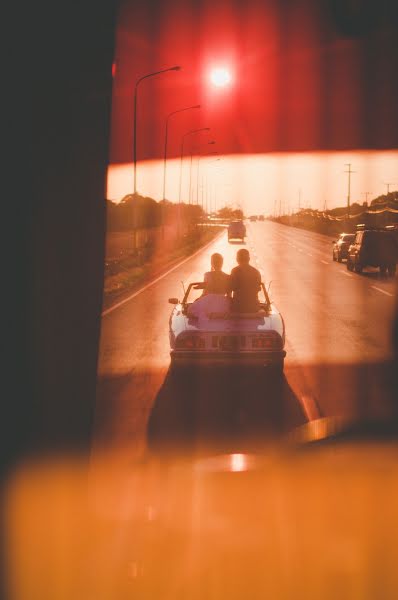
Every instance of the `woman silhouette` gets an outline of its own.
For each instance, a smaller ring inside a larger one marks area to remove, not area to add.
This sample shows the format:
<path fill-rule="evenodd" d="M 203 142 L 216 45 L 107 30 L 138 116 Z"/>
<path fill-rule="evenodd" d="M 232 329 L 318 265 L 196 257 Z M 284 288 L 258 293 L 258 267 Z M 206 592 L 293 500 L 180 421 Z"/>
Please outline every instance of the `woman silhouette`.
<path fill-rule="evenodd" d="M 204 283 L 200 287 L 204 286 L 202 295 L 196 300 L 192 304 L 189 309 L 189 317 L 206 318 L 213 313 L 224 313 L 228 312 L 230 308 L 229 287 L 229 276 L 222 271 L 223 258 L 220 254 L 216 253 L 211 256 L 211 264 L 212 270 L 204 274 Z"/>
<path fill-rule="evenodd" d="M 225 295 L 229 293 L 230 276 L 222 271 L 223 261 L 222 255 L 218 253 L 214 253 L 211 257 L 211 271 L 204 273 L 204 290 L 203 295 L 212 294 L 218 294 Z"/>

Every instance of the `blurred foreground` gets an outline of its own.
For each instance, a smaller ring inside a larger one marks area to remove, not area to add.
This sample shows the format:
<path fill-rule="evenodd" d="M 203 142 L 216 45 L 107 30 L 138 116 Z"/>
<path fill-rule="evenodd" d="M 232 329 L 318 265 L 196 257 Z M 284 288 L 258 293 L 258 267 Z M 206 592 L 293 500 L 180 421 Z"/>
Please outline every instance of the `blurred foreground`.
<path fill-rule="evenodd" d="M 398 585 L 396 537 L 398 522 L 398 480 L 395 475 L 398 456 L 398 442 L 394 440 L 303 445 L 294 437 L 285 445 L 270 444 L 253 454 L 236 453 L 186 459 L 180 454 L 164 459 L 152 456 L 127 466 L 123 457 L 108 453 L 98 454 L 88 477 L 85 463 L 69 458 L 25 464 L 8 485 L 7 504 L 9 568 L 8 597 L 13 600 L 111 599 L 137 598 L 141 599 L 296 598 L 395 598 Z M 323 436 L 323 424 L 320 420 L 319 427 L 313 424 L 312 433 Z"/>

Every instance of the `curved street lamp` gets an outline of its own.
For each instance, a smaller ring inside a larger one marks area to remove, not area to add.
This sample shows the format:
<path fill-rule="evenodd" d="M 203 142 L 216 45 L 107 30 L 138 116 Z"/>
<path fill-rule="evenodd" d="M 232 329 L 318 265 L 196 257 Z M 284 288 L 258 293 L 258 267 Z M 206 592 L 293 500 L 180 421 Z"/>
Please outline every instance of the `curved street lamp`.
<path fill-rule="evenodd" d="M 166 201 L 166 173 L 167 153 L 168 135 L 168 131 L 169 121 L 172 116 L 178 113 L 193 109 L 200 109 L 202 105 L 198 104 L 199 105 L 194 105 L 177 110 L 173 111 L 174 112 L 169 113 L 166 119 L 165 139 L 164 146 L 164 165 L 163 188 L 163 200 Z"/>
<path fill-rule="evenodd" d="M 196 205 L 198 205 L 199 191 L 199 179 L 200 159 L 203 157 L 200 153 L 197 160 L 196 173 Z M 207 145 L 215 145 L 217 141 L 213 140 L 212 140 L 207 142 Z M 192 152 L 191 154 L 191 160 L 190 181 L 190 191 L 191 189 L 191 181 L 192 161 Z M 190 198 L 191 196 L 191 191 L 190 193 Z"/>
<path fill-rule="evenodd" d="M 206 207 L 210 207 L 210 213 L 212 212 L 212 208 L 213 202 L 212 203 L 213 190 L 214 188 L 214 211 L 216 208 L 216 199 L 217 191 L 216 189 L 217 183 L 211 180 L 206 176 Z M 214 164 L 222 160 L 220 157 L 212 160 L 207 163 L 207 166 L 216 165 Z"/>
<path fill-rule="evenodd" d="M 187 132 L 182 136 L 181 145 L 181 151 L 180 168 L 179 189 L 179 204 L 181 204 L 181 198 L 182 176 L 182 168 L 183 160 L 184 146 L 185 138 L 190 135 L 191 135 L 205 131 L 210 131 L 210 127 L 206 127 L 204 128 L 197 129 L 195 130 L 191 130 Z"/>
<path fill-rule="evenodd" d="M 201 204 L 203 211 L 205 206 L 204 201 L 204 188 L 206 188 L 206 198 L 207 196 L 207 178 L 202 171 L 201 176 Z M 220 154 L 219 153 L 218 151 L 212 151 L 198 157 L 197 179 L 199 182 L 199 175 L 200 163 L 201 159 L 205 158 L 209 158 L 209 156 L 216 155 Z M 197 189 L 197 200 L 199 194 Z M 205 183 L 205 178 L 206 180 L 206 186 Z M 198 204 L 198 199 L 197 202 Z"/>
<path fill-rule="evenodd" d="M 181 233 L 181 197 L 182 175 L 182 170 L 183 160 L 184 146 L 185 138 L 188 136 L 205 131 L 210 131 L 210 127 L 204 127 L 206 128 L 201 128 L 193 130 L 188 131 L 182 136 L 181 145 L 181 155 L 180 166 L 179 189 L 179 194 L 178 209 L 177 213 L 178 217 L 177 220 L 177 224 L 178 238 Z"/>
<path fill-rule="evenodd" d="M 165 69 L 150 73 L 143 76 L 138 79 L 135 84 L 134 95 L 134 122 L 133 145 L 133 150 L 134 172 L 134 194 L 135 196 L 137 191 L 136 180 L 136 175 L 137 153 L 136 149 L 137 135 L 137 93 L 139 84 L 144 80 L 166 72 L 173 71 L 180 71 L 182 66 L 176 66 L 170 67 Z"/>

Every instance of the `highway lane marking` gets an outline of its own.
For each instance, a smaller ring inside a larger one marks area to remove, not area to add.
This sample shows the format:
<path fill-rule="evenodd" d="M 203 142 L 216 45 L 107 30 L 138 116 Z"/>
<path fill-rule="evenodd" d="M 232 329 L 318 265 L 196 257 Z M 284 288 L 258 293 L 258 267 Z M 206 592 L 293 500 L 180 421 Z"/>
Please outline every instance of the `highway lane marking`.
<path fill-rule="evenodd" d="M 187 257 L 164 273 L 141 288 L 131 295 L 105 310 L 101 314 L 102 317 L 106 316 L 118 308 L 122 306 L 142 293 L 172 272 L 193 258 L 212 244 L 220 238 L 225 232 L 221 232 L 219 235 L 214 238 L 206 245 L 199 249 L 193 254 Z"/>
<path fill-rule="evenodd" d="M 353 277 L 353 275 L 345 271 L 339 271 L 346 276 L 351 277 Z"/>
<path fill-rule="evenodd" d="M 393 294 L 382 289 L 377 287 L 378 286 L 370 286 L 374 289 L 388 296 L 393 297 Z"/>
<path fill-rule="evenodd" d="M 320 262 L 327 265 L 330 264 L 329 262 L 322 260 Z"/>

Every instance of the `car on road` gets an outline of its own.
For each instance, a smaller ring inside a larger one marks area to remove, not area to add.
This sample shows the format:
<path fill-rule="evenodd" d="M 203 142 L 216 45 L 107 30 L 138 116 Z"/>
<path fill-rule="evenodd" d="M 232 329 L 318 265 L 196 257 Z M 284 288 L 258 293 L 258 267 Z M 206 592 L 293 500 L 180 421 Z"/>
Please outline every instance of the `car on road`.
<path fill-rule="evenodd" d="M 242 220 L 235 220 L 230 223 L 228 227 L 228 241 L 233 240 L 239 240 L 244 241 L 244 240 L 246 236 L 246 228 Z"/>
<path fill-rule="evenodd" d="M 369 266 L 379 268 L 381 274 L 385 275 L 394 276 L 396 271 L 396 264 L 398 255 L 397 244 L 395 239 L 393 233 L 384 229 L 371 229 L 364 228 L 357 231 L 354 242 L 350 246 L 348 250 L 347 263 L 347 270 L 359 273 L 365 268 Z"/>
<path fill-rule="evenodd" d="M 335 239 L 333 242 L 333 252 L 332 256 L 334 261 L 342 262 L 343 259 L 347 259 L 348 251 L 349 246 L 354 242 L 355 238 L 355 233 L 341 233 L 339 236 L 337 242 Z"/>
<path fill-rule="evenodd" d="M 398 223 L 394 223 L 385 226 L 385 230 L 390 232 L 394 239 L 397 245 L 398 245 Z"/>
<path fill-rule="evenodd" d="M 257 220 L 257 216 L 255 215 L 251 215 L 250 217 L 250 221 L 252 222 L 256 222 Z"/>
<path fill-rule="evenodd" d="M 264 221 L 265 219 L 264 220 L 264 215 L 259 215 L 258 218 L 259 221 Z"/>
<path fill-rule="evenodd" d="M 232 363 L 267 367 L 271 371 L 279 374 L 283 372 L 285 353 L 285 325 L 281 314 L 271 302 L 264 284 L 261 283 L 259 310 L 254 313 L 234 313 L 229 311 L 221 313 L 211 313 L 199 318 L 192 315 L 190 309 L 194 301 L 199 298 L 203 289 L 203 283 L 190 283 L 181 302 L 176 298 L 170 298 L 168 302 L 174 305 L 169 322 L 169 333 L 172 362 L 180 364 L 228 364 Z"/>

